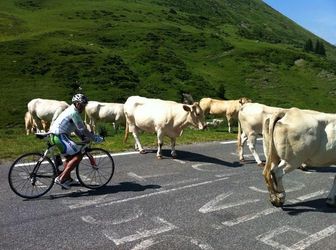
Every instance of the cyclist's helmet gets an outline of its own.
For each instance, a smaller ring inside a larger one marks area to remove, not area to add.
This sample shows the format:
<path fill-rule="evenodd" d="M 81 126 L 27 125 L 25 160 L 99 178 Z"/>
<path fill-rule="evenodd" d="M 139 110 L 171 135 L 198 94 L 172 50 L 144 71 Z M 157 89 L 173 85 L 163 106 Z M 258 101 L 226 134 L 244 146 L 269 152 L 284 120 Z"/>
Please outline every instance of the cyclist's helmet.
<path fill-rule="evenodd" d="M 81 94 L 77 94 L 73 96 L 72 99 L 72 103 L 77 103 L 86 104 L 88 103 L 88 99 L 85 95 Z"/>

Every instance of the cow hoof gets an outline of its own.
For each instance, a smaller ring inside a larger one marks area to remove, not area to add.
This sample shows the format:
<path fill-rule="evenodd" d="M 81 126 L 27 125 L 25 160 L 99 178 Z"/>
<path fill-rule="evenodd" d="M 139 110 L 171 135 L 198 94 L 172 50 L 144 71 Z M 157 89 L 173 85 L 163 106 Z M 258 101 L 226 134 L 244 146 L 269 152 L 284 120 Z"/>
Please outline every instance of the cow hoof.
<path fill-rule="evenodd" d="M 157 156 L 158 161 L 159 160 L 162 160 L 164 158 L 161 156 Z"/>
<path fill-rule="evenodd" d="M 329 198 L 326 200 L 326 204 L 331 207 L 335 208 L 336 206 L 336 205 L 335 201 L 331 201 L 333 200 Z"/>
<path fill-rule="evenodd" d="M 271 201 L 272 205 L 276 207 L 282 207 L 284 203 L 285 202 L 283 202 L 279 199 L 274 199 L 272 200 Z"/>
<path fill-rule="evenodd" d="M 144 149 L 138 152 L 141 154 L 146 154 L 147 153 Z"/>
<path fill-rule="evenodd" d="M 299 167 L 297 168 L 303 171 L 308 171 L 307 167 L 303 166 L 301 166 Z"/>
<path fill-rule="evenodd" d="M 258 162 L 258 167 L 264 168 L 265 167 L 265 163 L 263 162 L 259 163 Z"/>

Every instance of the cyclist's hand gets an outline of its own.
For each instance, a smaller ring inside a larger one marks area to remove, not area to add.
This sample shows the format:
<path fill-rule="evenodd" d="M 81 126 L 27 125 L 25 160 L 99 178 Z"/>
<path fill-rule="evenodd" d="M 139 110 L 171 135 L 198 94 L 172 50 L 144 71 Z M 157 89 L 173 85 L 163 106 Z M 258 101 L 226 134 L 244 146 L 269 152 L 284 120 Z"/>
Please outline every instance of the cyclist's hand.
<path fill-rule="evenodd" d="M 96 143 L 100 143 L 103 142 L 104 138 L 98 135 L 94 135 L 94 139 L 92 140 Z"/>

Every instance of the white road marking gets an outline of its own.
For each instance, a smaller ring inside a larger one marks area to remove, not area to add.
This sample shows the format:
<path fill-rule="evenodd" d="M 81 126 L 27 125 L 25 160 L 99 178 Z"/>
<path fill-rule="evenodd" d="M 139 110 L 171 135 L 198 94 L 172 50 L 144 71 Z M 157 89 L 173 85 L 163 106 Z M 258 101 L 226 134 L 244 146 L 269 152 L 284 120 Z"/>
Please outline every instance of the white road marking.
<path fill-rule="evenodd" d="M 166 184 L 163 186 L 176 186 L 176 185 L 188 183 L 197 181 L 200 179 L 198 178 L 192 178 L 194 179 L 190 179 L 178 181 Z"/>
<path fill-rule="evenodd" d="M 136 174 L 132 172 L 128 172 L 130 173 L 127 173 L 127 175 L 136 179 L 140 181 L 145 181 L 145 178 Z"/>
<path fill-rule="evenodd" d="M 217 172 L 220 170 L 216 169 L 218 170 L 214 169 L 203 169 L 200 167 L 205 166 L 215 166 L 219 167 L 216 164 L 212 163 L 200 163 L 196 164 L 192 164 L 192 166 L 191 167 L 197 170 L 205 172 Z"/>
<path fill-rule="evenodd" d="M 300 202 L 313 198 L 317 196 L 320 196 L 329 192 L 325 190 L 321 190 L 316 192 L 315 192 L 305 195 L 298 197 L 294 199 L 288 200 L 288 203 L 295 203 Z"/>
<path fill-rule="evenodd" d="M 123 203 L 126 202 L 140 199 L 158 195 L 178 191 L 185 189 L 191 188 L 195 187 L 209 184 L 224 180 L 228 179 L 228 177 L 224 177 L 224 178 L 217 179 L 215 180 L 202 182 L 176 188 L 169 189 L 142 195 L 124 199 L 120 200 L 111 201 L 106 203 L 98 204 L 97 203 L 96 207 L 100 207 L 107 206 L 119 203 Z"/>
<path fill-rule="evenodd" d="M 221 144 L 236 144 L 237 142 L 237 140 L 230 140 L 232 141 L 228 141 L 218 142 Z M 259 141 L 263 140 L 263 138 L 258 138 L 255 140 Z"/>
<path fill-rule="evenodd" d="M 97 220 L 91 216 L 83 216 L 81 217 L 83 221 L 90 224 L 103 225 L 116 225 L 126 223 L 139 218 L 142 216 L 143 212 L 141 210 L 136 212 L 135 213 L 135 214 L 125 218 L 113 220 L 109 221 L 110 220 L 100 221 L 102 220 Z"/>
<path fill-rule="evenodd" d="M 222 224 L 226 226 L 230 226 L 230 227 L 241 223 L 256 219 L 266 215 L 268 215 L 278 211 L 282 211 L 281 208 L 272 208 L 264 210 L 263 211 L 252 214 L 247 215 L 231 220 L 222 222 Z"/>
<path fill-rule="evenodd" d="M 295 185 L 296 186 L 287 189 L 286 192 L 287 193 L 288 193 L 301 190 L 305 187 L 305 184 L 304 184 L 300 182 L 287 180 L 288 183 L 294 183 Z M 254 186 L 251 186 L 248 188 L 254 191 L 264 193 L 268 193 L 268 190 L 264 189 L 261 189 Z"/>
<path fill-rule="evenodd" d="M 140 181 L 144 181 L 148 178 L 153 178 L 165 176 L 178 174 L 180 174 L 176 172 L 170 173 L 165 173 L 153 175 L 146 175 L 142 176 L 138 175 L 133 172 L 129 172 L 128 174 L 127 172 L 127 175 L 136 179 Z"/>
<path fill-rule="evenodd" d="M 144 240 L 138 244 L 134 247 L 133 246 L 132 250 L 139 250 L 146 249 L 158 243 L 159 242 L 156 242 L 152 239 L 146 239 L 148 240 Z"/>
<path fill-rule="evenodd" d="M 309 247 L 313 244 L 323 239 L 332 235 L 336 232 L 336 226 L 335 224 L 333 225 L 328 227 L 314 234 L 311 234 L 299 228 L 297 228 L 286 226 L 281 227 L 260 235 L 256 237 L 256 239 L 274 248 L 275 248 L 283 250 L 301 250 L 305 249 Z M 298 234 L 306 235 L 307 237 L 294 244 L 290 246 L 287 246 L 273 240 L 274 236 L 280 235 L 285 233 L 287 232 L 294 232 Z"/>
<path fill-rule="evenodd" d="M 291 249 L 299 250 L 304 249 L 321 240 L 325 238 L 330 236 L 336 232 L 336 224 L 333 225 L 328 227 L 314 234 L 310 235 L 306 238 L 292 245 L 290 248 Z"/>
<path fill-rule="evenodd" d="M 181 164 L 186 164 L 186 162 L 178 159 L 174 159 L 172 160 Z"/>
<path fill-rule="evenodd" d="M 224 193 L 220 195 L 219 195 L 209 202 L 207 203 L 199 209 L 199 212 L 203 213 L 207 213 L 224 209 L 239 206 L 244 205 L 250 203 L 255 203 L 261 200 L 258 199 L 250 200 L 239 201 L 237 202 L 228 203 L 220 205 L 218 205 L 219 202 L 225 199 L 233 194 L 234 193 L 230 192 L 228 193 Z"/>
<path fill-rule="evenodd" d="M 270 231 L 266 233 L 260 235 L 256 237 L 256 239 L 274 248 L 280 249 L 283 250 L 289 250 L 290 248 L 273 240 L 273 239 L 276 235 L 280 235 L 286 232 L 294 232 L 299 234 L 308 235 L 309 235 L 309 233 L 305 231 L 300 229 L 287 226 L 283 226 L 283 227 L 278 228 Z"/>
<path fill-rule="evenodd" d="M 155 238 L 148 239 L 144 240 L 131 249 L 133 250 L 137 250 L 146 249 L 155 245 L 157 245 L 164 242 L 175 242 L 179 241 L 182 246 L 184 242 L 188 242 L 194 245 L 200 249 L 207 250 L 213 250 L 213 249 L 209 244 L 205 242 L 201 242 L 201 241 L 190 237 L 179 234 L 180 235 L 163 235 L 159 237 L 161 238 L 155 240 Z"/>
<path fill-rule="evenodd" d="M 163 219 L 159 217 L 156 217 L 152 219 L 157 223 L 163 225 L 154 229 L 148 230 L 144 230 L 138 231 L 134 234 L 119 238 L 118 239 L 119 236 L 117 234 L 113 233 L 112 234 L 106 230 L 103 231 L 104 235 L 110 240 L 112 241 L 118 246 L 125 243 L 135 241 L 141 239 L 150 237 L 163 233 L 170 231 L 177 228 L 176 226 Z"/>
<path fill-rule="evenodd" d="M 64 204 L 67 204 L 70 209 L 75 209 L 90 206 L 102 203 L 103 202 L 114 200 L 116 200 L 116 198 L 111 198 L 111 196 L 109 195 L 104 195 L 92 200 L 81 200 L 77 201 L 71 200 L 67 201 L 63 201 Z M 68 205 L 69 204 L 71 205 Z"/>
<path fill-rule="evenodd" d="M 232 220 L 222 222 L 223 225 L 228 226 L 233 226 L 242 223 L 259 218 L 263 216 L 271 214 L 275 212 L 282 211 L 282 209 L 281 208 L 277 208 L 273 207 L 275 208 L 271 208 L 255 213 L 254 213 L 240 217 L 237 218 Z M 302 196 L 295 198 L 297 199 L 288 200 L 287 203 L 293 204 L 307 200 L 320 195 L 326 192 L 325 190 L 321 190 L 321 191 L 316 192 Z M 213 228 L 220 229 L 221 229 L 220 225 Z"/>

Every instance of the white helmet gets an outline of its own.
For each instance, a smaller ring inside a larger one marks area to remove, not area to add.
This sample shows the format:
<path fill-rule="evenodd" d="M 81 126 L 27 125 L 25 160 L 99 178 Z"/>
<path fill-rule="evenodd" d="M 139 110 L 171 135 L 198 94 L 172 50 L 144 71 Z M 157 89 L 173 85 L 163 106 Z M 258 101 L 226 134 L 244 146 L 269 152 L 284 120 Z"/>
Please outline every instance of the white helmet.
<path fill-rule="evenodd" d="M 86 104 L 88 103 L 88 99 L 85 95 L 81 94 L 77 94 L 73 96 L 72 99 L 72 103 L 77 103 Z"/>

